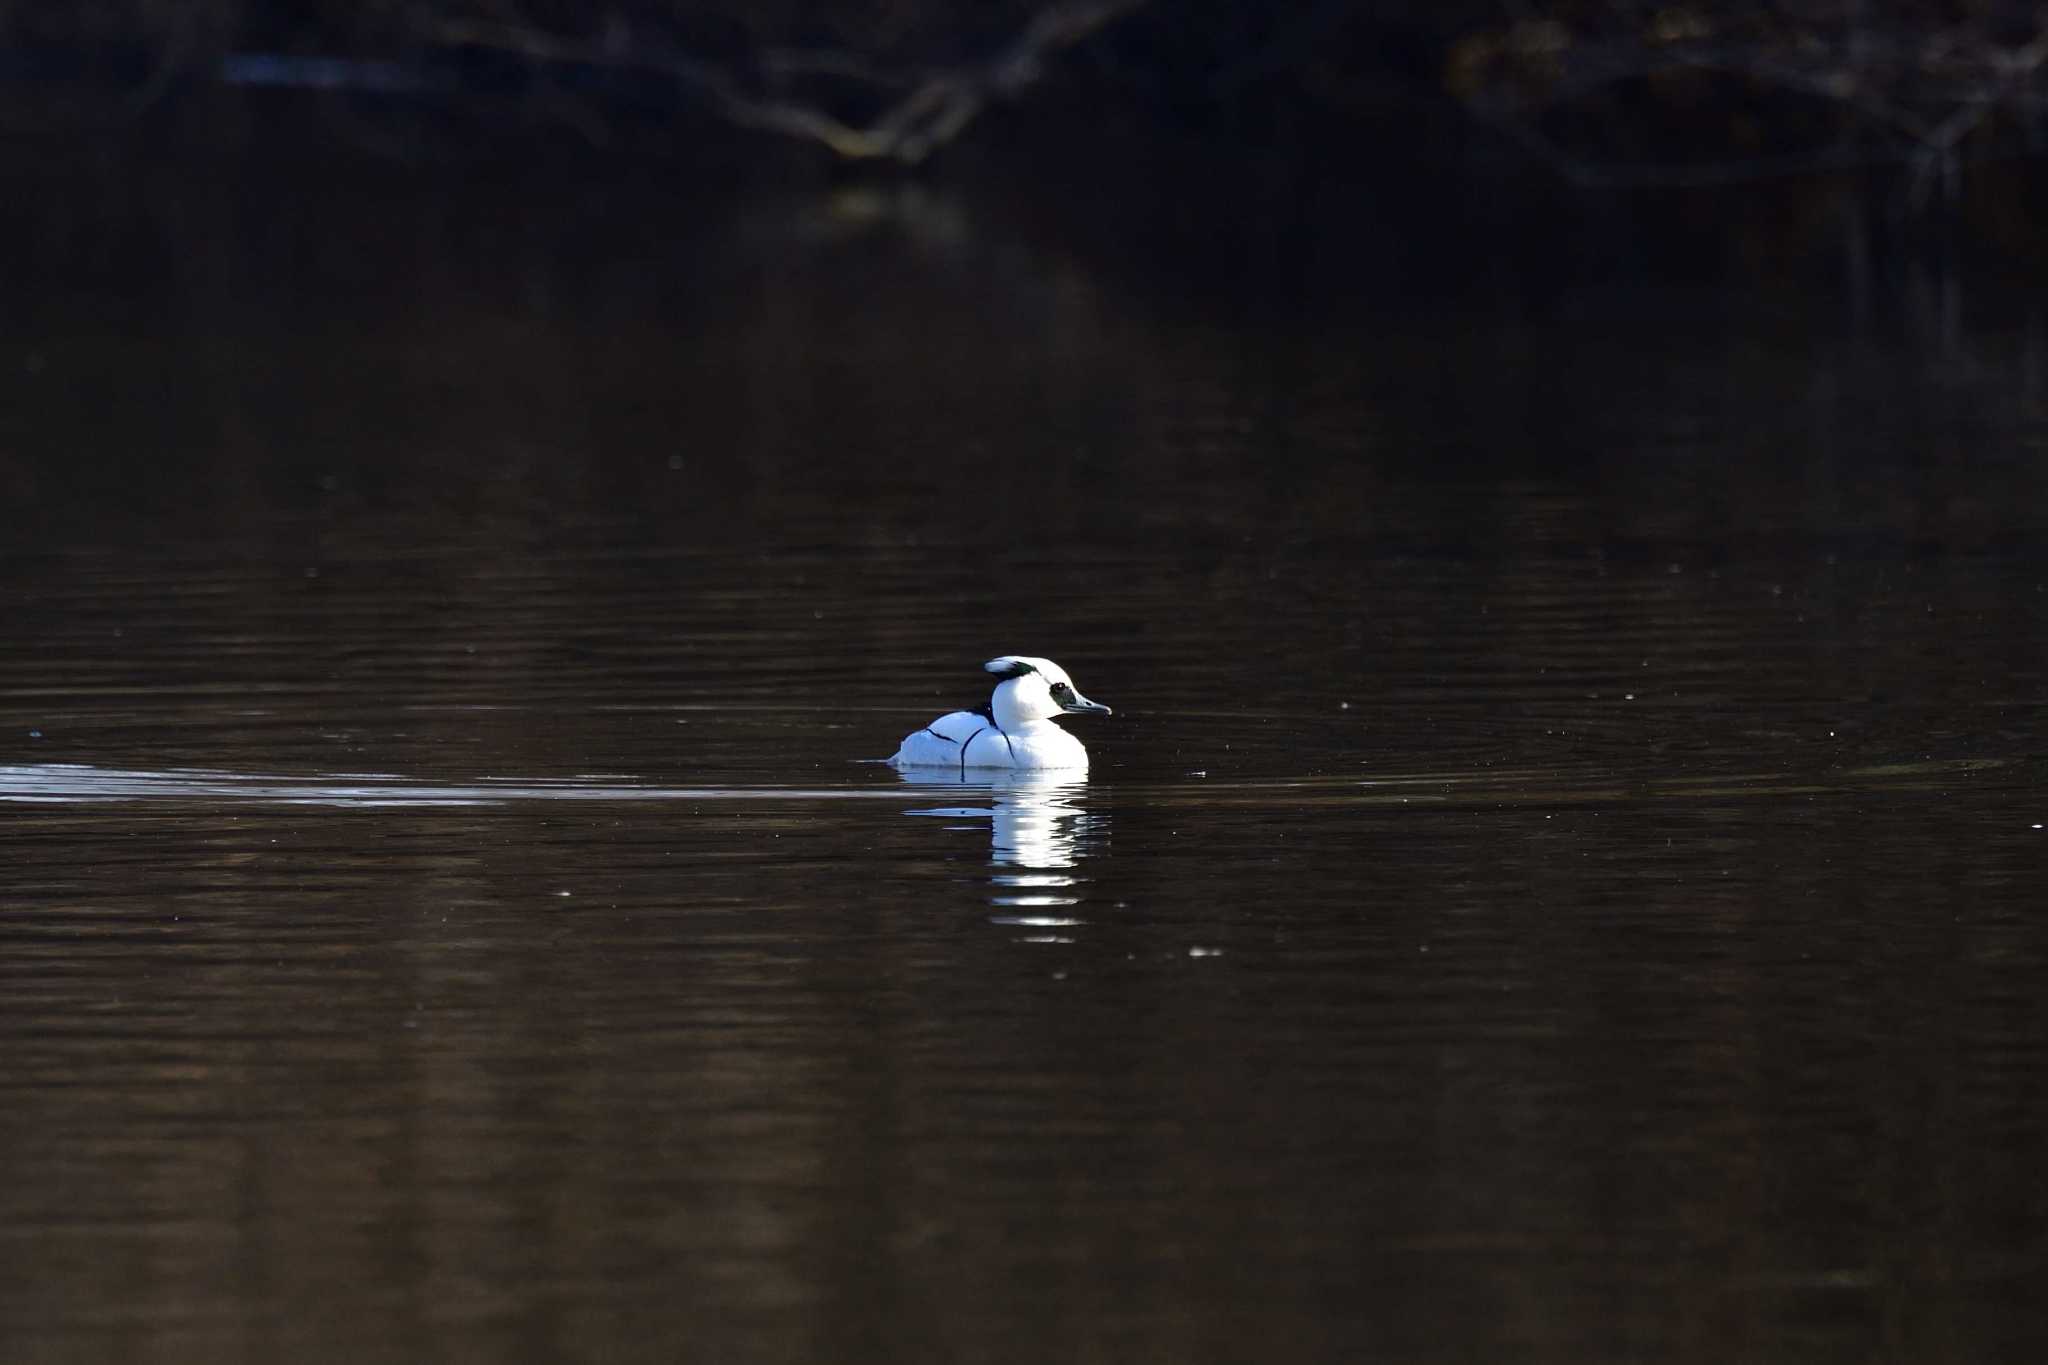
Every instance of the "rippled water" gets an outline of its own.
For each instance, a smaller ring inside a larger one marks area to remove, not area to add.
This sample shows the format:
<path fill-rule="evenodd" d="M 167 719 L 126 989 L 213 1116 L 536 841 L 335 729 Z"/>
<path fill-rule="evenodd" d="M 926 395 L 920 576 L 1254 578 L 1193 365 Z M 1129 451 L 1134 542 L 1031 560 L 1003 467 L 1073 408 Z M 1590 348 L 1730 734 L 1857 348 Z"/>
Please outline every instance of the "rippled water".
<path fill-rule="evenodd" d="M 318 222 L 286 220 L 239 255 L 182 260 L 192 295 L 111 324 L 78 299 L 13 324 L 6 475 L 21 521 L 0 555 L 0 1056 L 0 1343 L 8 1360 L 2027 1360 L 2048 1345 L 2035 1299 L 2048 1223 L 2048 929 L 2041 917 L 2048 647 L 2044 385 L 2024 326 L 1942 339 L 1710 316 L 1696 297 L 1561 317 L 1353 304 L 1279 321 L 1121 287 L 1074 259 L 913 195 L 893 205 L 783 206 L 658 258 L 483 238 L 525 291 L 477 288 L 458 249 L 484 230 L 427 214 L 404 261 L 314 287 L 289 328 L 269 316 Z M 975 697 L 985 656 L 1050 653 L 1117 714 L 1075 722 L 1096 760 L 1088 778 L 911 782 L 875 761 L 931 715 Z"/>

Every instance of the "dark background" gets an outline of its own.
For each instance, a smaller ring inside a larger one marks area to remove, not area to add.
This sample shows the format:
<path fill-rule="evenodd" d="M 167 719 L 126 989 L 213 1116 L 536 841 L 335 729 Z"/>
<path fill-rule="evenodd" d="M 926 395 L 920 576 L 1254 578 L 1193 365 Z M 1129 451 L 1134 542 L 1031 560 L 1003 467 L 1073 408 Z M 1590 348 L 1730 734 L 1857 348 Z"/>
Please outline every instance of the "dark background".
<path fill-rule="evenodd" d="M 200 526 L 259 521 L 235 496 L 305 508 L 472 475 L 477 421 L 550 432 L 541 475 L 563 480 L 562 450 L 607 488 L 589 496 L 657 506 L 638 485 L 666 477 L 630 436 L 668 341 L 687 332 L 737 378 L 766 355 L 827 357 L 856 317 L 892 332 L 909 366 L 937 363 L 932 340 L 962 328 L 991 356 L 1078 280 L 1098 305 L 1177 323 L 1317 330 L 1578 327 L 1617 383 L 1633 383 L 1628 332 L 1877 340 L 1954 362 L 1967 332 L 2031 336 L 2048 250 L 2039 210 L 2046 22 L 2031 4 L 1557 4 L 1112 0 L 1000 4 L 508 3 L 107 3 L 0 6 L 0 250 L 14 265 L 0 280 L 21 363 L 0 367 L 0 487 L 27 538 L 50 521 L 117 539 L 197 501 L 214 509 Z M 1443 439 L 1422 457 L 1489 477 L 1599 459 L 1594 447 Z M 754 456 L 691 463 L 693 487 L 724 510 L 774 472 Z M 738 383 L 675 420 L 709 440 L 760 426 Z M 469 403 L 461 436 L 435 438 L 451 396 L 502 366 L 527 378 L 508 399 Z M 1089 323 L 1049 338 L 1114 384 Z M 1472 415 L 1455 401 L 1417 404 L 1416 428 L 1441 432 Z M 400 342 L 468 357 L 452 369 L 407 372 Z M 930 444 L 955 466 L 988 463 L 971 434 Z M 744 325 L 775 339 L 749 359 L 725 343 Z M 1017 297 L 1011 316 L 973 311 L 982 288 Z M 943 433 L 948 413 L 934 405 L 913 419 Z M 821 416 L 843 400 L 813 387 Z"/>
<path fill-rule="evenodd" d="M 105 0 L 87 5 L 0 5 L 0 138 L 22 188 L 35 192 L 34 168 L 132 175 L 137 162 L 216 172 L 252 156 L 326 168 L 356 157 L 425 176 L 522 174 L 539 186 L 645 173 L 693 192 L 917 166 L 946 182 L 980 175 L 1036 207 L 1064 198 L 1115 199 L 1170 178 L 1189 234 L 1220 222 L 1423 221 L 1444 256 L 1480 249 L 1534 279 L 1602 260 L 1698 272 L 1843 258 L 1860 279 L 1880 278 L 1896 251 L 1981 249 L 2006 266 L 2040 267 L 2039 178 L 2048 30 L 2031 3 L 1565 3 L 1199 0 L 1019 0 L 964 6 L 925 0 L 801 4 L 722 0 L 614 0 L 604 3 Z M 1627 223 L 1588 252 L 1585 215 Z M 1467 230 L 1445 241 L 1435 232 L 1447 217 Z"/>

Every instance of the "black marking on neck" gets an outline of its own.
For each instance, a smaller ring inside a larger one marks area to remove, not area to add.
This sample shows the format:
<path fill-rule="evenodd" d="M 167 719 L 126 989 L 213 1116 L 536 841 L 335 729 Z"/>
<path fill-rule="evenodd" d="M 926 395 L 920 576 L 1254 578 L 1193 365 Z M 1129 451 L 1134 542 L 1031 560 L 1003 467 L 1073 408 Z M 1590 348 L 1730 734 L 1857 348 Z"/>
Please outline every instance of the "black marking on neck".
<path fill-rule="evenodd" d="M 978 730 L 960 743 L 959 764 L 961 777 L 964 779 L 966 773 L 968 749 L 972 742 L 982 734 L 987 732 L 987 728 Z"/>
<path fill-rule="evenodd" d="M 996 721 L 993 714 L 993 705 L 992 700 L 974 709 L 970 713 L 983 719 L 987 724 L 984 730 L 977 731 L 975 736 L 969 736 L 969 742 L 991 728 L 1003 738 L 1008 748 L 1013 767 L 1016 761 L 1013 741 L 1007 732 Z M 962 767 L 964 772 L 965 744 L 962 748 Z"/>

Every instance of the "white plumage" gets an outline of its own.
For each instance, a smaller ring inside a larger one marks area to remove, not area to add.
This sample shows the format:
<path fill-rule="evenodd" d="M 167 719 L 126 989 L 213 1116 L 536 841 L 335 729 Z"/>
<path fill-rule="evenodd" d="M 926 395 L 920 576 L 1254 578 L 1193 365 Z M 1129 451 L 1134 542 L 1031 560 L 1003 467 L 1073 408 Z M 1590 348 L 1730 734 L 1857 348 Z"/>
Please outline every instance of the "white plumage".
<path fill-rule="evenodd" d="M 1111 709 L 1082 697 L 1062 667 L 1042 657 L 1009 655 L 988 661 L 983 669 L 1000 678 L 985 709 L 950 712 L 904 738 L 891 762 L 898 767 L 951 769 L 963 774 L 974 769 L 1085 769 L 1089 763 L 1085 746 L 1053 721 L 1062 714 L 1109 714 Z"/>

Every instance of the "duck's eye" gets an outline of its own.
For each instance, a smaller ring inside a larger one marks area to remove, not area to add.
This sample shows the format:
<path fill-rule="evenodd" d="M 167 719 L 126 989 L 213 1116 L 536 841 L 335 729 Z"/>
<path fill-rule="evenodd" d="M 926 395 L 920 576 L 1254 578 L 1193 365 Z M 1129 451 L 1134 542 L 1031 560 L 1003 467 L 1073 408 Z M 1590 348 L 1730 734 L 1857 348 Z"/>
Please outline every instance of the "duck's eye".
<path fill-rule="evenodd" d="M 1068 683 L 1057 683 L 1052 686 L 1051 691 L 1055 697 L 1063 697 L 1071 694 L 1072 689 Z"/>

